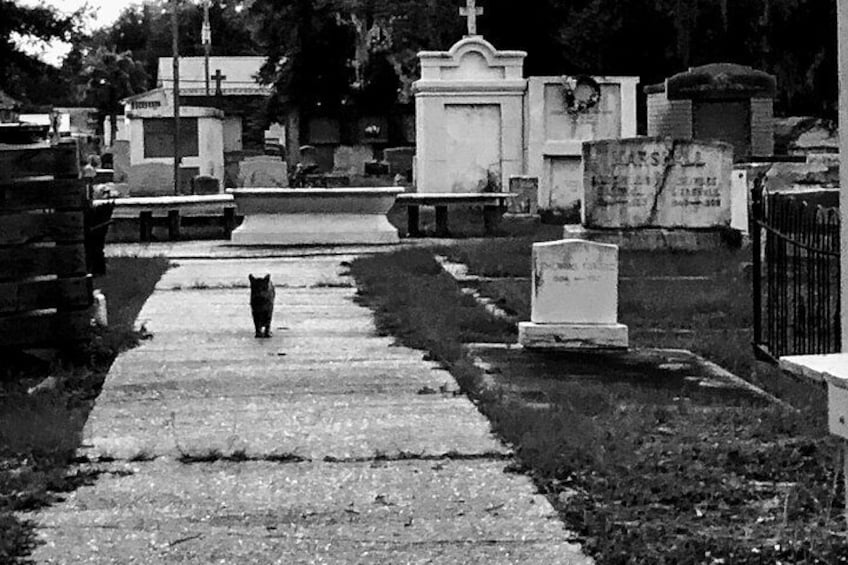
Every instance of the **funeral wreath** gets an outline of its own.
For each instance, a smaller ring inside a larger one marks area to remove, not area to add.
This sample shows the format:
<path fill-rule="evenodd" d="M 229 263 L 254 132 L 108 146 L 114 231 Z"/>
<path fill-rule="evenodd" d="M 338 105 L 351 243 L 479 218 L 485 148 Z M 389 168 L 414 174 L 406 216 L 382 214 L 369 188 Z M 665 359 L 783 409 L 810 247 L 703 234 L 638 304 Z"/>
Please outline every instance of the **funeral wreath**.
<path fill-rule="evenodd" d="M 562 76 L 562 82 L 564 103 L 566 111 L 571 114 L 577 114 L 582 113 L 596 106 L 600 100 L 600 85 L 592 77 L 585 75 L 579 75 L 577 76 Z"/>

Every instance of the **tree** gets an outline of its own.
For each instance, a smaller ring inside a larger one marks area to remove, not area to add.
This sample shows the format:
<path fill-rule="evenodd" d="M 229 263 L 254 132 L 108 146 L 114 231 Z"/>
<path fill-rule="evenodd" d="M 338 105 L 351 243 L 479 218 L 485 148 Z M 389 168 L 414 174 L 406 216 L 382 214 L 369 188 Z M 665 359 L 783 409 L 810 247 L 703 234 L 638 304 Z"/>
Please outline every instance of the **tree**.
<path fill-rule="evenodd" d="M 525 71 L 528 75 L 595 74 L 640 76 L 643 84 L 654 83 L 691 66 L 717 62 L 745 63 L 778 76 L 778 113 L 833 111 L 836 106 L 836 57 L 835 6 L 833 0 L 749 0 L 743 3 L 720 0 L 543 0 L 521 3 L 510 0 L 481 0 L 486 12 L 479 25 L 484 36 L 499 48 L 527 50 Z M 289 117 L 291 110 L 326 113 L 343 112 L 351 108 L 368 111 L 411 101 L 412 84 L 420 75 L 417 55 L 420 50 L 446 49 L 465 34 L 465 23 L 458 13 L 461 0 L 212 0 L 210 12 L 214 55 L 262 54 L 267 58 L 260 78 L 275 89 L 267 111 L 274 121 Z M 159 57 L 170 55 L 169 1 L 150 0 L 126 9 L 115 24 L 97 32 L 81 53 L 102 46 L 118 52 L 128 51 L 143 64 L 153 82 Z M 202 10 L 197 3 L 181 2 L 179 10 L 180 44 L 182 55 L 203 55 L 200 37 Z M 824 25 L 824 33 L 801 33 L 797 29 L 821 29 Z"/>
<path fill-rule="evenodd" d="M 257 23 L 256 37 L 266 59 L 260 73 L 261 79 L 274 87 L 275 96 L 270 109 L 277 119 L 292 110 L 303 109 L 329 111 L 338 110 L 349 96 L 353 75 L 349 63 L 353 57 L 353 34 L 338 16 L 334 2 L 327 0 L 256 0 L 250 8 L 251 15 Z"/>
<path fill-rule="evenodd" d="M 86 97 L 88 101 L 96 106 L 100 112 L 101 124 L 106 115 L 110 116 L 111 136 L 112 140 L 116 139 L 117 123 L 117 115 L 121 108 L 121 100 L 146 89 L 147 75 L 142 64 L 134 60 L 129 52 L 119 53 L 102 47 L 89 54 L 84 63 L 82 76 L 86 84 Z"/>
<path fill-rule="evenodd" d="M 31 102 L 42 103 L 56 95 L 55 83 L 59 75 L 58 70 L 23 51 L 15 40 L 19 37 L 32 38 L 47 41 L 56 39 L 70 41 L 78 34 L 80 21 L 85 11 L 81 9 L 68 16 L 64 16 L 58 13 L 55 8 L 45 6 L 31 7 L 22 6 L 11 0 L 0 0 L 0 83 L 8 94 Z M 55 88 L 43 88 L 52 81 Z"/>
<path fill-rule="evenodd" d="M 130 52 L 133 58 L 143 64 L 149 78 L 149 86 L 154 88 L 157 78 L 158 58 L 172 56 L 171 37 L 171 18 L 172 3 L 168 0 L 147 0 L 140 4 L 135 4 L 125 9 L 112 25 L 96 31 L 88 41 L 87 48 L 105 47 L 117 52 Z M 253 39 L 244 1 L 212 0 L 209 13 L 213 41 L 212 55 L 249 55 L 257 53 L 257 46 Z M 202 6 L 195 2 L 180 2 L 178 8 L 179 43 L 181 56 L 202 56 L 204 51 L 201 40 L 201 29 L 203 18 Z"/>

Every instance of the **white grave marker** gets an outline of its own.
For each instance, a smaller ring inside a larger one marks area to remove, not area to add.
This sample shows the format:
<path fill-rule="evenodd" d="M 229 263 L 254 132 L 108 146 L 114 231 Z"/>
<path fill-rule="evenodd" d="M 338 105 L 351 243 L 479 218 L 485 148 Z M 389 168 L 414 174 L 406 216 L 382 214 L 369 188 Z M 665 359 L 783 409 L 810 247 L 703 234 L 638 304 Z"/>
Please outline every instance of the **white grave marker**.
<path fill-rule="evenodd" d="M 617 323 L 618 289 L 618 246 L 573 239 L 533 244 L 532 304 L 531 321 L 519 323 L 519 343 L 529 348 L 588 349 L 626 348 L 628 344 L 628 331 L 626 326 Z"/>

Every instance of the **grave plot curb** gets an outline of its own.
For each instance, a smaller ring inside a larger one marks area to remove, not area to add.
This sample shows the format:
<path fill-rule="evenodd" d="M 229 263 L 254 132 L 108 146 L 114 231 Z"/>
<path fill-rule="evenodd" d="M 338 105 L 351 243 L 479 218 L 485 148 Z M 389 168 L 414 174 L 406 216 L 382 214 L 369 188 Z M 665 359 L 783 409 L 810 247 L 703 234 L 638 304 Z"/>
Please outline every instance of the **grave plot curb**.
<path fill-rule="evenodd" d="M 668 348 L 629 348 L 635 352 L 651 352 L 659 354 L 680 354 L 691 357 L 694 361 L 702 366 L 707 374 L 720 381 L 728 381 L 737 386 L 765 399 L 769 402 L 790 410 L 797 412 L 796 408 L 772 394 L 734 374 L 715 363 L 689 350 Z M 455 262 L 442 255 L 434 255 L 434 258 L 444 271 L 456 281 L 462 292 L 471 296 L 483 307 L 495 316 L 508 321 L 518 324 L 518 317 L 508 314 L 490 299 L 480 294 L 472 284 L 483 281 L 498 280 L 494 277 L 481 277 L 468 274 L 468 266 L 462 263 Z M 494 382 L 490 376 L 496 369 L 476 355 L 472 355 L 474 366 L 480 370 L 483 376 L 482 382 L 488 391 L 494 389 Z M 517 344 L 466 344 L 464 348 L 467 351 L 484 348 L 523 349 L 521 345 Z"/>

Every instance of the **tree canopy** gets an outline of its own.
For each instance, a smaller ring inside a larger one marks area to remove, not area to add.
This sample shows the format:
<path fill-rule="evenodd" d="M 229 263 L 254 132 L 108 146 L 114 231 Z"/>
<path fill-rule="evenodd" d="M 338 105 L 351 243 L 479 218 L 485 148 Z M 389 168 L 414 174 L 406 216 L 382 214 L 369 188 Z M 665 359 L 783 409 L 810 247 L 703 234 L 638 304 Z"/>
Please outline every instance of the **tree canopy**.
<path fill-rule="evenodd" d="M 20 5 L 13 0 L 0 0 L 0 86 L 10 95 L 35 104 L 50 103 L 57 95 L 61 96 L 62 89 L 56 87 L 63 82 L 59 71 L 19 47 L 19 38 L 32 38 L 45 41 L 58 40 L 71 41 L 78 35 L 81 16 L 85 12 L 81 9 L 70 15 L 62 15 L 54 8 L 46 6 L 29 7 Z"/>
<path fill-rule="evenodd" d="M 129 52 L 133 59 L 142 63 L 149 78 L 149 86 L 154 86 L 159 58 L 172 56 L 171 15 L 172 3 L 167 0 L 147 0 L 142 3 L 132 5 L 123 11 L 115 23 L 94 33 L 85 47 L 94 48 L 101 46 L 119 53 Z M 247 55 L 258 54 L 247 19 L 245 3 L 241 1 L 211 0 L 209 12 L 213 55 Z M 181 56 L 199 56 L 204 54 L 201 38 L 203 15 L 202 6 L 195 2 L 183 2 L 178 3 L 179 46 Z"/>
<path fill-rule="evenodd" d="M 776 110 L 781 114 L 811 114 L 835 116 L 837 94 L 835 0 L 568 0 L 536 0 L 527 3 L 510 0 L 478 0 L 485 10 L 478 30 L 499 49 L 520 49 L 528 52 L 525 68 L 528 75 L 596 74 L 640 76 L 642 84 L 651 84 L 693 66 L 721 62 L 745 64 L 776 75 L 778 86 Z M 212 0 L 210 11 L 214 55 L 264 55 L 267 59 L 261 78 L 276 88 L 270 111 L 279 115 L 287 107 L 296 106 L 308 110 L 335 111 L 346 107 L 379 108 L 410 101 L 412 83 L 418 76 L 417 52 L 423 49 L 446 49 L 465 34 L 465 23 L 457 11 L 464 0 Z M 100 47 L 116 53 L 127 53 L 143 64 L 153 87 L 159 57 L 171 56 L 170 1 L 148 0 L 127 8 L 115 23 L 86 37 L 78 35 L 74 17 L 62 17 L 49 8 L 23 8 L 11 0 L 0 0 L 0 81 L 10 94 L 32 100 L 55 96 L 58 88 L 45 88 L 46 84 L 62 84 L 80 101 L 85 93 L 78 80 L 86 55 Z M 44 38 L 72 39 L 74 47 L 61 74 L 21 52 L 13 41 L 13 32 Z M 196 2 L 179 2 L 180 53 L 184 56 L 203 55 L 200 34 L 203 8 Z"/>
<path fill-rule="evenodd" d="M 830 0 L 749 0 L 743 3 L 726 0 L 539 0 L 521 3 L 510 0 L 481 0 L 486 12 L 478 24 L 480 32 L 498 48 L 527 50 L 526 71 L 527 75 L 554 75 L 580 73 L 641 76 L 642 84 L 658 82 L 689 67 L 718 62 L 740 63 L 774 74 L 778 78 L 777 111 L 784 114 L 799 113 L 835 115 L 837 92 L 835 2 Z M 262 76 L 277 87 L 281 104 L 297 102 L 308 107 L 313 98 L 334 98 L 333 104 L 350 97 L 382 103 L 394 87 L 401 102 L 408 98 L 410 83 L 418 76 L 416 53 L 422 49 L 446 49 L 464 34 L 464 23 L 458 13 L 461 0 L 255 0 L 250 12 L 258 21 L 256 37 L 261 53 L 269 57 Z"/>
<path fill-rule="evenodd" d="M 146 89 L 147 75 L 142 64 L 134 60 L 129 52 L 119 53 L 100 46 L 86 56 L 80 77 L 85 81 L 85 101 L 93 105 L 100 110 L 101 117 L 110 116 L 111 139 L 115 139 L 117 126 L 116 117 L 121 108 L 121 100 Z"/>

